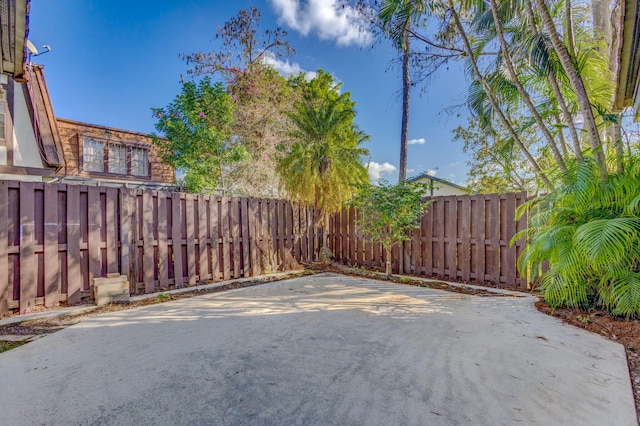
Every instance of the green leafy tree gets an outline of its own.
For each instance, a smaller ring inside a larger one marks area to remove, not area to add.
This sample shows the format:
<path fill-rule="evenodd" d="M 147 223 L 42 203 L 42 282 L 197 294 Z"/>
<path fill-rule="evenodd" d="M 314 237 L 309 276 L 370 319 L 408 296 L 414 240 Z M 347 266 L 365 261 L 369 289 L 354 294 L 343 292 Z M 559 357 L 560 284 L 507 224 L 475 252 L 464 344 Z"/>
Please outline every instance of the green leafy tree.
<path fill-rule="evenodd" d="M 295 51 L 286 39 L 288 33 L 280 28 L 260 30 L 260 12 L 255 6 L 240 11 L 217 29 L 215 36 L 217 48 L 209 52 L 200 52 L 181 55 L 190 67 L 188 73 L 195 75 L 216 75 L 224 82 L 234 104 L 232 131 L 238 142 L 244 146 L 248 154 L 231 172 L 227 179 L 231 193 L 263 197 L 281 197 L 279 177 L 275 171 L 279 158 L 278 147 L 290 124 L 287 115 L 292 110 L 295 99 L 295 91 L 287 84 L 287 80 L 269 65 L 275 59 L 285 58 Z"/>
<path fill-rule="evenodd" d="M 386 267 L 386 278 L 390 278 L 392 273 L 391 264 L 391 251 L 394 245 L 410 239 L 408 232 L 420 226 L 420 217 L 427 212 L 429 203 L 420 200 L 427 187 L 421 183 L 403 181 L 395 185 L 391 185 L 382 180 L 376 185 L 361 185 L 351 203 L 360 213 L 356 222 L 357 227 L 374 242 L 381 243 L 385 251 Z"/>
<path fill-rule="evenodd" d="M 184 181 L 191 192 L 214 192 L 218 190 L 225 194 L 227 183 L 226 178 L 233 167 L 247 155 L 243 146 L 237 143 L 232 136 L 231 127 L 234 106 L 229 96 L 220 83 L 212 84 L 210 78 L 206 77 L 199 82 L 187 82 L 182 85 L 181 93 L 166 108 L 152 108 L 153 113 L 157 120 L 155 127 L 161 136 L 153 134 L 153 142 L 158 148 L 163 161 L 184 173 Z"/>
<path fill-rule="evenodd" d="M 289 141 L 282 145 L 283 155 L 277 167 L 284 189 L 291 198 L 305 204 L 314 206 L 317 210 L 318 224 L 326 225 L 330 214 L 338 211 L 351 197 L 357 185 L 367 182 L 368 176 L 362 157 L 368 155 L 368 151 L 360 145 L 369 138 L 354 124 L 355 112 L 355 102 L 351 101 L 349 92 L 338 94 L 335 83 L 330 88 L 324 87 L 328 74 L 319 72 L 319 81 L 301 82 L 302 100 L 297 102 L 294 111 L 289 114 L 292 126 L 288 134 Z"/>

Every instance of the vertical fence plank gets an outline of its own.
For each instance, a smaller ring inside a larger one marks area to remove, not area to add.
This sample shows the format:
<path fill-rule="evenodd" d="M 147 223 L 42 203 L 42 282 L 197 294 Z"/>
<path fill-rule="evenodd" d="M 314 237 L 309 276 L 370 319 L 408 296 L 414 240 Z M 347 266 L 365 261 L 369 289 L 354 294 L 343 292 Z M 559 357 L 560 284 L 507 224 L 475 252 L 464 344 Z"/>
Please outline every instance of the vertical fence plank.
<path fill-rule="evenodd" d="M 463 281 L 467 282 L 470 280 L 471 264 L 471 253 L 470 249 L 471 231 L 471 199 L 469 195 L 461 197 L 461 207 L 458 213 L 461 217 L 460 232 L 459 238 L 461 238 L 461 248 L 458 259 L 461 272 L 461 277 Z"/>
<path fill-rule="evenodd" d="M 164 191 L 160 191 L 157 193 L 158 217 L 158 271 L 158 284 L 161 289 L 167 289 L 169 285 L 169 266 L 168 243 L 168 208 L 167 197 L 168 193 Z"/>
<path fill-rule="evenodd" d="M 285 256 L 285 244 L 284 240 L 285 236 L 285 220 L 284 218 L 285 202 L 281 201 L 276 202 L 277 222 L 276 226 L 277 244 L 278 260 L 279 258 L 278 270 L 284 270 L 286 261 Z"/>
<path fill-rule="evenodd" d="M 522 276 L 517 268 L 516 269 L 518 288 L 524 291 L 531 289 L 531 284 L 527 276 Z M 525 229 L 528 223 L 528 212 L 524 212 L 516 223 L 516 227 L 515 232 L 519 232 Z M 516 253 L 516 263 L 527 242 L 524 237 L 518 240 L 515 245 Z M 516 210 L 525 202 L 527 201 L 527 192 L 522 192 L 517 194 L 516 195 Z"/>
<path fill-rule="evenodd" d="M 241 234 L 242 270 L 242 276 L 247 277 L 251 276 L 250 253 L 249 235 L 250 233 L 248 200 L 245 196 L 240 199 L 240 205 L 241 223 L 240 228 Z"/>
<path fill-rule="evenodd" d="M 133 254 L 131 251 L 131 244 L 133 231 L 131 217 L 131 199 L 130 190 L 123 188 L 119 188 L 120 206 L 120 243 L 121 245 L 120 250 L 121 274 L 126 275 L 131 287 L 133 283 L 133 275 L 131 272 L 131 257 Z"/>
<path fill-rule="evenodd" d="M 196 284 L 196 263 L 195 240 L 195 227 L 198 225 L 194 222 L 198 219 L 194 216 L 194 196 L 191 194 L 186 194 L 185 198 L 186 208 L 186 217 L 183 219 L 186 224 L 186 233 L 187 247 L 186 252 L 188 269 L 187 274 L 188 285 L 192 286 Z"/>
<path fill-rule="evenodd" d="M 199 248 L 199 259 L 200 263 L 199 268 L 199 277 L 201 281 L 205 281 L 209 279 L 209 262 L 207 254 L 207 231 L 208 227 L 207 214 L 207 201 L 203 195 L 198 195 L 198 207 L 199 221 L 198 226 Z"/>
<path fill-rule="evenodd" d="M 501 250 L 505 250 L 503 269 L 506 280 L 506 285 L 512 287 L 517 287 L 516 276 L 516 248 L 510 246 L 510 239 L 515 234 L 516 224 L 515 218 L 516 198 L 516 193 L 511 193 L 506 195 L 506 208 L 505 217 L 501 218 L 506 224 L 506 235 L 501 235 Z"/>
<path fill-rule="evenodd" d="M 0 226 L 0 314 L 8 312 L 9 308 L 9 303 L 12 298 L 11 291 L 11 287 L 9 284 L 9 276 L 8 271 L 9 267 L 8 256 L 8 226 Z M 9 199 L 8 190 L 8 181 L 0 181 L 0 223 L 8 224 L 9 219 L 8 210 Z"/>
<path fill-rule="evenodd" d="M 260 254 L 259 246 L 260 232 L 259 199 L 255 198 L 250 198 L 248 206 L 249 227 L 250 231 L 249 236 L 251 271 L 251 276 L 258 276 L 262 273 L 260 265 Z"/>
<path fill-rule="evenodd" d="M 223 278 L 223 280 L 229 280 L 231 276 L 231 270 L 232 266 L 230 257 L 231 257 L 232 248 L 230 225 L 230 199 L 222 196 L 220 205 L 221 209 L 222 235 Z"/>
<path fill-rule="evenodd" d="M 87 220 L 88 231 L 87 242 L 87 250 L 89 266 L 88 270 L 89 276 L 88 278 L 89 290 L 93 292 L 93 278 L 100 277 L 102 270 L 102 265 L 100 249 L 101 233 L 101 213 L 102 213 L 99 188 L 91 186 L 87 188 Z"/>
<path fill-rule="evenodd" d="M 488 237 L 489 241 L 489 247 L 487 250 L 487 255 L 485 260 L 490 281 L 496 284 L 500 282 L 500 201 L 499 194 L 491 194 L 487 197 L 489 201 L 489 213 L 486 222 L 490 229 Z"/>
<path fill-rule="evenodd" d="M 440 276 L 445 276 L 445 231 L 446 227 L 445 208 L 445 202 L 444 198 L 440 198 L 435 202 L 434 215 L 434 224 L 433 229 L 435 242 L 433 251 L 434 261 L 434 271 Z"/>
<path fill-rule="evenodd" d="M 271 237 L 272 239 L 271 228 L 271 208 L 272 200 L 268 200 L 264 199 L 261 204 L 261 234 L 262 238 L 261 245 L 261 255 L 262 269 L 270 272 L 274 271 L 273 266 L 273 255 Z"/>
<path fill-rule="evenodd" d="M 447 212 L 445 219 L 446 237 L 445 241 L 447 241 L 445 251 L 446 249 L 445 256 L 446 261 L 445 264 L 445 269 L 448 269 L 446 276 L 455 279 L 457 276 L 457 214 L 457 201 L 455 196 L 446 196 Z"/>
<path fill-rule="evenodd" d="M 220 280 L 220 240 L 219 223 L 220 201 L 218 197 L 212 196 L 209 204 L 211 223 L 210 221 L 211 250 L 212 280 L 216 281 Z"/>
<path fill-rule="evenodd" d="M 485 255 L 485 221 L 486 223 L 485 199 L 485 195 L 476 195 L 471 197 L 475 204 L 475 245 L 474 260 L 475 280 L 480 283 L 486 282 Z"/>
<path fill-rule="evenodd" d="M 182 287 L 184 283 L 184 277 L 182 253 L 182 222 L 186 219 L 182 217 L 182 211 L 181 194 L 176 192 L 171 194 L 172 202 L 172 233 L 171 237 L 172 243 L 174 282 L 176 288 Z"/>
<path fill-rule="evenodd" d="M 118 252 L 117 248 L 118 236 L 118 228 L 117 224 L 118 218 L 118 211 L 117 207 L 118 199 L 118 188 L 110 187 L 106 189 L 106 230 L 106 247 L 107 273 L 118 273 Z"/>
<path fill-rule="evenodd" d="M 433 263 L 434 265 L 433 256 L 433 217 L 434 215 L 433 204 L 431 204 L 427 213 L 423 216 L 421 225 L 422 229 L 421 235 L 422 241 L 422 273 L 428 277 L 433 276 Z"/>
<path fill-rule="evenodd" d="M 349 259 L 348 248 L 349 243 L 348 238 L 348 208 L 342 208 L 341 221 L 341 241 L 342 239 L 341 258 L 342 262 L 348 262 Z"/>
<path fill-rule="evenodd" d="M 58 185 L 45 185 L 44 192 L 44 234 L 45 286 L 45 298 L 44 302 L 46 307 L 56 306 L 59 302 L 60 284 L 60 277 L 58 253 Z"/>
<path fill-rule="evenodd" d="M 20 314 L 29 313 L 35 306 L 36 292 L 36 275 L 35 238 L 35 187 L 34 183 L 28 182 L 21 182 L 20 185 L 19 207 L 20 211 L 20 293 Z"/>
<path fill-rule="evenodd" d="M 240 277 L 241 256 L 240 251 L 241 242 L 240 227 L 240 205 L 241 207 L 240 199 L 236 198 L 232 198 L 230 203 L 231 225 L 232 253 L 232 262 L 233 278 L 236 279 Z"/>
<path fill-rule="evenodd" d="M 67 188 L 67 230 L 68 234 L 67 239 L 68 282 L 67 297 L 67 303 L 70 305 L 76 304 L 80 302 L 82 284 L 80 246 L 80 186 L 70 185 Z"/>
<path fill-rule="evenodd" d="M 143 276 L 145 293 L 151 293 L 155 291 L 154 278 L 154 258 L 153 235 L 153 193 L 148 190 L 144 190 L 142 196 L 143 220 Z"/>

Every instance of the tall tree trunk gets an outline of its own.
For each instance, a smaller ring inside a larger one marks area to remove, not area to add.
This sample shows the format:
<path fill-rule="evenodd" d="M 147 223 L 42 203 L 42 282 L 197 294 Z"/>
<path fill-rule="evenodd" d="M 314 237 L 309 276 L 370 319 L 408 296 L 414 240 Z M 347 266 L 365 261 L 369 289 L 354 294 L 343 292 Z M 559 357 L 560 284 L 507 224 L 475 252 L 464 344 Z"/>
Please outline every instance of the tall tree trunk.
<path fill-rule="evenodd" d="M 575 156 L 580 160 L 584 159 L 579 138 L 572 115 L 569 110 L 564 96 L 561 90 L 556 76 L 552 68 L 550 69 L 547 76 L 554 95 L 555 96 L 569 131 L 572 140 Z M 531 4 L 528 0 L 525 4 L 525 8 L 531 29 L 536 34 L 540 33 Z M 572 55 L 575 54 L 573 40 L 573 21 L 571 16 L 566 24 L 571 33 L 567 36 L 572 39 L 566 42 L 570 45 L 569 49 Z M 565 0 L 565 4 L 569 6 L 569 10 L 565 12 L 571 14 L 571 0 Z M 547 48 L 553 48 L 545 38 L 545 44 Z"/>
<path fill-rule="evenodd" d="M 456 11 L 452 0 L 448 0 L 448 6 L 453 18 L 457 29 L 463 41 L 466 55 L 470 62 L 476 79 L 480 82 L 496 114 L 501 125 L 505 128 L 521 150 L 534 169 L 537 174 L 549 189 L 553 186 L 546 175 L 542 170 L 537 162 L 523 142 L 518 134 L 507 119 L 494 96 L 492 91 L 479 69 L 477 62 L 464 28 Z"/>
<path fill-rule="evenodd" d="M 576 53 L 575 46 L 573 17 L 571 0 L 565 0 L 565 6 L 564 33 L 568 51 L 571 56 L 575 57 Z"/>
<path fill-rule="evenodd" d="M 622 113 L 616 115 L 616 122 L 612 125 L 610 129 L 610 133 L 615 150 L 616 165 L 618 173 L 624 173 L 624 165 L 623 161 L 624 153 L 624 144 L 622 134 L 622 127 L 621 123 L 622 119 Z"/>
<path fill-rule="evenodd" d="M 569 156 L 569 152 L 564 134 L 564 131 L 562 127 L 562 122 L 558 114 L 554 114 L 555 121 L 558 129 L 558 133 L 557 133 L 560 141 L 560 145 L 562 149 L 563 155 L 566 158 L 570 157 Z"/>
<path fill-rule="evenodd" d="M 529 94 L 522 84 L 515 68 L 504 34 L 501 20 L 498 14 L 498 5 L 496 0 L 491 0 L 491 9 L 497 36 L 500 44 L 504 62 L 507 66 L 510 76 L 516 87 L 521 98 L 532 115 L 536 123 L 540 129 L 546 141 L 552 152 L 553 156 L 561 171 L 565 173 L 567 169 L 563 158 L 553 137 L 546 124 L 535 107 Z"/>
<path fill-rule="evenodd" d="M 606 179 L 607 173 L 605 158 L 602 148 L 600 137 L 593 112 L 583 80 L 578 74 L 565 45 L 560 38 L 559 34 L 544 0 L 537 0 L 537 7 L 544 27 L 548 34 L 554 49 L 555 50 L 576 94 L 584 120 L 585 126 L 587 130 L 589 144 L 597 161 L 602 174 L 603 179 Z"/>
<path fill-rule="evenodd" d="M 404 34 L 402 58 L 402 73 L 403 85 L 402 108 L 401 136 L 400 141 L 400 153 L 399 176 L 399 182 L 402 182 L 406 180 L 408 145 L 408 126 L 410 102 L 410 75 L 409 71 L 410 47 L 410 34 L 407 27 L 405 29 Z"/>
<path fill-rule="evenodd" d="M 388 281 L 391 278 L 392 272 L 391 249 L 390 247 L 385 247 L 386 258 L 385 267 L 385 276 Z"/>

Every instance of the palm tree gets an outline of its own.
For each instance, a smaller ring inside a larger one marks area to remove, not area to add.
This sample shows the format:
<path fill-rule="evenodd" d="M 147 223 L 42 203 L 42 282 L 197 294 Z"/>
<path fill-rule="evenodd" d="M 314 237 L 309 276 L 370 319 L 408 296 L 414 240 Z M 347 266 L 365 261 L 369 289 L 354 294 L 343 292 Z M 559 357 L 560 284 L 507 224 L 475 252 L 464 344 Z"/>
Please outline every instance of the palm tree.
<path fill-rule="evenodd" d="M 520 214 L 527 210 L 531 211 L 528 228 L 513 237 L 513 242 L 525 235 L 530 238 L 530 242 L 519 260 L 522 273 L 530 272 L 532 279 L 539 278 L 545 301 L 554 306 L 567 305 L 571 307 L 587 308 L 597 306 L 609 309 L 612 313 L 629 317 L 640 317 L 640 194 L 640 157 L 633 155 L 623 157 L 625 173 L 609 173 L 603 183 L 600 167 L 592 156 L 585 155 L 582 161 L 574 160 L 569 164 L 568 170 L 559 177 L 563 186 L 543 196 L 537 197 L 519 208 Z"/>
<path fill-rule="evenodd" d="M 402 96 L 402 113 L 400 147 L 399 182 L 406 180 L 408 144 L 408 132 L 410 101 L 410 89 L 411 85 L 410 72 L 410 58 L 411 26 L 415 23 L 423 16 L 426 11 L 426 1 L 396 0 L 385 0 L 380 9 L 379 16 L 383 30 L 402 54 L 402 79 L 403 83 Z"/>
<path fill-rule="evenodd" d="M 369 154 L 368 150 L 359 146 L 370 137 L 360 131 L 353 121 L 355 113 L 348 91 L 334 99 L 325 98 L 318 102 L 305 101 L 297 103 L 294 112 L 289 114 L 292 124 L 292 129 L 289 134 L 292 143 L 277 168 L 284 188 L 292 198 L 304 204 L 314 206 L 317 210 L 316 225 L 327 226 L 329 215 L 338 211 L 351 197 L 357 186 L 368 182 L 368 173 L 361 157 Z M 328 233 L 324 232 L 326 248 Z"/>

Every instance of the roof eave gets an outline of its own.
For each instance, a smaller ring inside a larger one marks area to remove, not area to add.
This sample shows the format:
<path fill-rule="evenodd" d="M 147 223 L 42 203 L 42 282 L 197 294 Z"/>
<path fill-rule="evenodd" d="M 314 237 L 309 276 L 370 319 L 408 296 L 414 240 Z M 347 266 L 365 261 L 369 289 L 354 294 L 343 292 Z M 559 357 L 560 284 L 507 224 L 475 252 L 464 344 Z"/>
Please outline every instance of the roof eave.
<path fill-rule="evenodd" d="M 8 25 L 0 27 L 0 37 L 4 38 L 7 37 L 10 53 L 1 48 L 2 54 L 2 60 L 0 64 L 0 71 L 4 74 L 9 74 L 16 80 L 21 82 L 25 80 L 26 58 L 26 41 L 28 36 L 29 26 L 29 14 L 30 0 L 1 0 L 4 4 L 4 9 L 8 11 Z M 6 35 L 3 33 L 10 31 Z"/>

